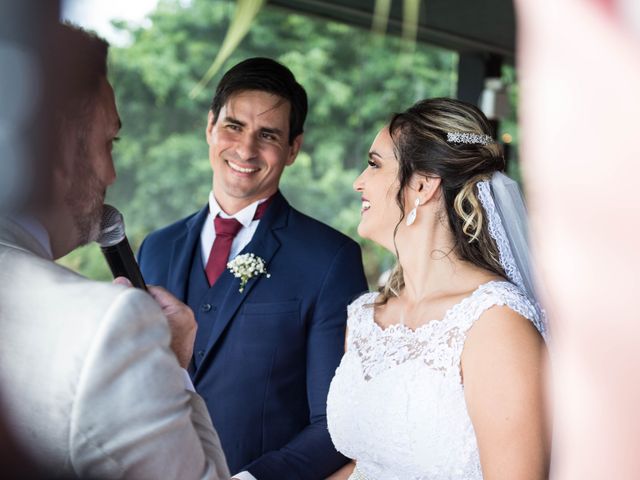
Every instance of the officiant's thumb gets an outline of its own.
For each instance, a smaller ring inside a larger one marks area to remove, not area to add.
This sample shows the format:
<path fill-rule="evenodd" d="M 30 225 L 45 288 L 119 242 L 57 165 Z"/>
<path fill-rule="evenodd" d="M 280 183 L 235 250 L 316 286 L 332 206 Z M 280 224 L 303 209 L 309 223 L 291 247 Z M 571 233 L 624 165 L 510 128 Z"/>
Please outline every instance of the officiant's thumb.
<path fill-rule="evenodd" d="M 133 286 L 131 282 L 128 278 L 121 276 L 117 277 L 113 280 L 114 285 L 115 284 L 122 285 L 127 287 L 131 287 Z"/>

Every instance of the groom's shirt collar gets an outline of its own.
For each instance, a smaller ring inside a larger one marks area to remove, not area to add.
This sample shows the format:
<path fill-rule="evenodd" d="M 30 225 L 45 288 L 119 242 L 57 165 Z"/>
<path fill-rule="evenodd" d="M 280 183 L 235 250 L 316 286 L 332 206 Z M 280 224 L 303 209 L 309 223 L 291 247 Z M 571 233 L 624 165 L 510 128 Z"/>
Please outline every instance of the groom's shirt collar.
<path fill-rule="evenodd" d="M 254 219 L 255 213 L 258 206 L 260 204 L 268 199 L 261 199 L 252 203 L 240 211 L 233 215 L 229 215 L 224 212 L 216 200 L 213 192 L 210 192 L 209 199 L 209 208 L 212 219 L 219 215 L 223 218 L 234 218 L 243 225 L 244 228 L 249 227 Z"/>

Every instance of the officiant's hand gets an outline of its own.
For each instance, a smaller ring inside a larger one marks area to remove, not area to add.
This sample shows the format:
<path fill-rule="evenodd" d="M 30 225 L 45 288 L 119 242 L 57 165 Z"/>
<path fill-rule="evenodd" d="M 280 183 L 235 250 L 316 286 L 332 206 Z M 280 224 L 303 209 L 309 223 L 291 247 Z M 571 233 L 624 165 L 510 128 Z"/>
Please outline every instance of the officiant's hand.
<path fill-rule="evenodd" d="M 170 347 L 173 351 L 182 367 L 186 369 L 192 357 L 194 343 L 197 326 L 192 310 L 162 287 L 153 286 L 147 285 L 148 291 L 161 307 L 168 321 L 172 337 Z M 124 277 L 117 277 L 112 283 L 132 287 L 131 281 Z"/>
<path fill-rule="evenodd" d="M 193 312 L 188 306 L 183 303 L 162 287 L 152 286 L 146 286 L 149 292 L 161 307 L 168 321 L 172 336 L 171 347 L 183 368 L 187 368 L 192 357 L 197 325 Z"/>

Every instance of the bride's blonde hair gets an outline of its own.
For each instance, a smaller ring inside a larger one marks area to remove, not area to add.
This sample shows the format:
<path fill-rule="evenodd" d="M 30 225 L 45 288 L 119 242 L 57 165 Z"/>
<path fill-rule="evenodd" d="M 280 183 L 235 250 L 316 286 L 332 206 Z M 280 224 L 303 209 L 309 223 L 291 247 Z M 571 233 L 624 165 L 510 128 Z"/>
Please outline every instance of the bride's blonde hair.
<path fill-rule="evenodd" d="M 485 115 L 475 106 L 458 100 L 446 98 L 435 98 L 418 102 L 404 112 L 394 115 L 388 128 L 394 142 L 399 165 L 398 175 L 399 189 L 395 198 L 401 212 L 405 211 L 404 191 L 414 173 L 440 178 L 447 223 L 453 235 L 454 243 L 453 253 L 459 258 L 505 277 L 505 272 L 500 264 L 498 250 L 488 230 L 486 215 L 477 195 L 477 182 L 490 179 L 493 172 L 504 169 L 504 159 L 500 147 L 494 142 L 459 143 L 447 141 L 448 133 L 461 132 L 479 135 L 491 135 L 491 127 Z M 405 285 L 400 263 L 396 263 L 386 283 L 381 289 L 376 304 L 385 304 L 389 298 L 396 296 Z M 405 216 L 403 212 L 396 230 Z"/>

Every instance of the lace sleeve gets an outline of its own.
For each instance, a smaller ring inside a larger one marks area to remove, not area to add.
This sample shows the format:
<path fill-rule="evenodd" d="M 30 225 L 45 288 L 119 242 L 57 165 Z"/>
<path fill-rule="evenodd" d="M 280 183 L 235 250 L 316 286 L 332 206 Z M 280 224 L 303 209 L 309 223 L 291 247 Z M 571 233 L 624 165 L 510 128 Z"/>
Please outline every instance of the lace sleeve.
<path fill-rule="evenodd" d="M 494 306 L 505 306 L 519 314 L 533 323 L 540 333 L 543 333 L 539 325 L 540 317 L 538 311 L 525 293 L 518 287 L 508 282 L 492 282 L 484 285 L 476 292 L 474 300 L 467 305 L 468 311 L 459 318 L 463 321 L 459 325 L 462 331 L 466 332 L 485 311 Z"/>
<path fill-rule="evenodd" d="M 440 362 L 459 373 L 459 363 L 466 339 L 468 331 L 486 310 L 494 306 L 506 306 L 533 323 L 544 338 L 544 331 L 540 329 L 540 318 L 537 310 L 524 292 L 516 286 L 508 282 L 491 282 L 482 286 L 470 297 L 456 306 L 452 311 L 451 317 L 441 339 L 444 360 Z"/>
<path fill-rule="evenodd" d="M 355 339 L 360 337 L 364 334 L 363 329 L 366 325 L 364 321 L 366 310 L 373 307 L 369 306 L 374 302 L 378 292 L 369 292 L 363 294 L 347 306 L 347 311 L 348 315 L 347 320 L 348 337 L 347 338 L 347 349 L 349 350 L 355 347 L 354 343 Z"/>

